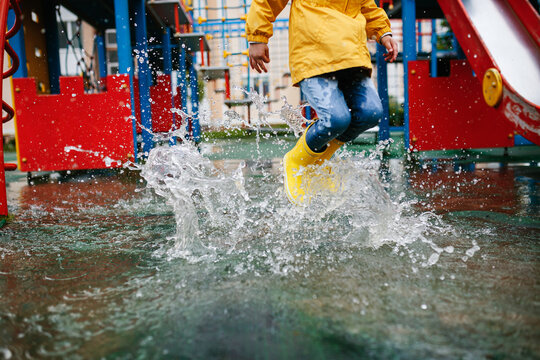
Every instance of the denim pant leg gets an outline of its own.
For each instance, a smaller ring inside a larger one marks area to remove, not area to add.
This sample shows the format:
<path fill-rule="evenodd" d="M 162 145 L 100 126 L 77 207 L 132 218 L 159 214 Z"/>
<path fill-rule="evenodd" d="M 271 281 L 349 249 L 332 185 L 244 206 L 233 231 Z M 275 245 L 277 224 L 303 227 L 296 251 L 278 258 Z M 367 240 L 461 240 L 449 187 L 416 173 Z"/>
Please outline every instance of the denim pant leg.
<path fill-rule="evenodd" d="M 349 127 L 351 120 L 351 113 L 344 96 L 338 85 L 338 79 L 322 77 L 313 77 L 302 80 L 300 83 L 301 90 L 309 103 L 313 107 L 317 113 L 319 118 L 308 130 L 306 134 L 306 142 L 309 148 L 315 152 L 319 152 L 323 150 L 328 142 L 345 132 Z"/>
<path fill-rule="evenodd" d="M 349 80 L 351 79 L 340 79 L 339 86 L 343 93 L 346 101 L 351 111 L 351 121 L 349 126 L 337 139 L 341 141 L 346 142 L 353 140 L 359 135 L 366 130 L 377 125 L 382 116 L 382 104 L 378 94 L 370 77 L 366 76 L 359 79 Z"/>

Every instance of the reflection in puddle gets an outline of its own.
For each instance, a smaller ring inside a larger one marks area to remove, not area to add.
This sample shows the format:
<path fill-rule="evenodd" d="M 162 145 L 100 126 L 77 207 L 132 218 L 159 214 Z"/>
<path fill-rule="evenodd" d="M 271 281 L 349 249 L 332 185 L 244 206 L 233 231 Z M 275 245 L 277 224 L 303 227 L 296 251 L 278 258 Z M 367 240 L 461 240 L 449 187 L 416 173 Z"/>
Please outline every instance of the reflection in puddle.
<path fill-rule="evenodd" d="M 369 154 L 344 153 L 332 163 L 343 184 L 343 192 L 314 199 L 313 207 L 299 210 L 289 205 L 283 194 L 278 156 L 252 157 L 259 150 L 261 154 L 283 154 L 290 143 L 279 138 L 257 144 L 249 140 L 216 143 L 225 157 L 211 161 L 190 147 L 158 148 L 141 172 L 148 183 L 124 176 L 101 176 L 29 186 L 21 179 L 11 183 L 8 190 L 14 218 L 0 233 L 0 357 L 131 357 L 257 358 L 263 354 L 270 358 L 428 358 L 539 357 L 536 290 L 538 286 L 539 187 L 540 172 L 537 167 L 456 168 L 450 162 L 416 169 L 398 159 L 386 162 L 383 176 L 378 172 L 382 162 Z"/>

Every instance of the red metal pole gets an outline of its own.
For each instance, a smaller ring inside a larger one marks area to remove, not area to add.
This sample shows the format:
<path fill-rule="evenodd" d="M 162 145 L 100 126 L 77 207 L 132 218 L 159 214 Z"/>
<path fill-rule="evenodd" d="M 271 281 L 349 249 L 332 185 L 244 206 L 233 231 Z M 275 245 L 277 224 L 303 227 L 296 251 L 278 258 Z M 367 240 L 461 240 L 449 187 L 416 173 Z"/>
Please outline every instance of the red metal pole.
<path fill-rule="evenodd" d="M 179 5 L 175 4 L 174 11 L 175 21 L 175 25 L 176 33 L 180 33 L 180 25 L 179 21 L 178 6 Z"/>
<path fill-rule="evenodd" d="M 380 3 L 380 8 L 383 8 L 384 5 L 388 4 L 390 9 L 394 8 L 393 7 L 393 0 L 381 0 Z"/>
<path fill-rule="evenodd" d="M 5 176 L 4 163 L 3 140 L 3 136 L 2 125 L 0 125 L 0 136 L 2 141 L 0 144 L 0 216 L 8 216 L 7 199 Z M 6 33 L 5 30 L 7 26 L 7 18 L 9 7 L 9 0 L 2 0 L 0 7 L 0 29 L 1 33 L 0 38 L 0 68 L 3 72 L 4 64 L 4 46 L 6 41 L 5 37 Z M 2 87 L 0 87 L 0 98 L 2 95 Z"/>
<path fill-rule="evenodd" d="M 207 66 L 210 66 L 210 52 L 208 51 L 206 52 L 207 58 Z"/>
<path fill-rule="evenodd" d="M 15 13 L 15 22 L 11 29 L 6 32 L 8 12 L 10 8 L 10 0 L 0 0 L 0 68 L 2 72 L 2 79 L 9 77 L 16 71 L 19 65 L 19 60 L 16 54 L 6 40 L 10 38 L 20 29 L 21 23 L 21 12 L 16 0 L 11 0 L 11 4 Z M 2 98 L 2 110 L 6 111 L 7 115 L 2 118 L 2 123 L 0 123 L 0 204 L 0 216 L 8 216 L 6 184 L 5 175 L 5 170 L 16 170 L 16 164 L 4 164 L 3 137 L 2 125 L 13 118 L 14 114 L 14 110 L 9 105 L 3 101 L 2 95 L 2 88 L 0 85 L 0 98 Z M 4 50 L 7 50 L 8 54 L 12 60 L 12 67 L 3 73 L 4 63 Z"/>
<path fill-rule="evenodd" d="M 205 54 L 204 39 L 202 36 L 199 41 L 200 43 L 201 62 L 201 65 L 204 66 L 205 66 L 205 61 L 204 56 Z"/>
<path fill-rule="evenodd" d="M 225 94 L 226 100 L 230 100 L 230 79 L 229 70 L 225 70 Z"/>

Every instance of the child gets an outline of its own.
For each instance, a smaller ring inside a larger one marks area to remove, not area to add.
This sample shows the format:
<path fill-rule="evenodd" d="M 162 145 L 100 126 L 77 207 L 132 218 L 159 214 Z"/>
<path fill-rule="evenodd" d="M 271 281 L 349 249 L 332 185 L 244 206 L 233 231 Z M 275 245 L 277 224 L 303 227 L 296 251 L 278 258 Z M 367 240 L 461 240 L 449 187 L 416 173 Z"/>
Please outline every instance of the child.
<path fill-rule="evenodd" d="M 286 154 L 283 160 L 285 189 L 290 202 L 299 205 L 309 202 L 309 196 L 302 187 L 304 173 L 298 171 L 301 167 L 320 164 L 327 160 L 346 142 L 353 140 L 361 133 L 377 124 L 382 115 L 382 106 L 371 79 L 371 60 L 367 45 L 367 37 L 375 39 L 387 49 L 384 60 L 394 62 L 398 53 L 397 43 L 392 37 L 389 20 L 383 9 L 377 7 L 374 0 L 292 0 L 289 21 L 289 62 L 293 84 L 300 87 L 303 94 L 318 114 L 318 119 L 307 128 L 293 149 Z M 289 0 L 253 0 L 247 18 L 246 29 L 249 46 L 250 65 L 254 70 L 267 72 L 266 64 L 270 61 L 267 43 L 273 32 L 272 23 L 287 4 Z"/>

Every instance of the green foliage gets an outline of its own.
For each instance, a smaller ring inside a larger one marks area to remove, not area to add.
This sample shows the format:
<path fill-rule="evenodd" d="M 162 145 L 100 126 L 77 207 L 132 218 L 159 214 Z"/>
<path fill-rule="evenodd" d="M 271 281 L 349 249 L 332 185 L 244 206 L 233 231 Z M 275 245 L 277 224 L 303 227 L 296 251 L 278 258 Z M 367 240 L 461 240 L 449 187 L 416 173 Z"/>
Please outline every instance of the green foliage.
<path fill-rule="evenodd" d="M 202 101 L 204 99 L 205 93 L 205 82 L 203 78 L 199 75 L 197 79 L 197 85 L 198 91 L 199 101 Z M 189 74 L 186 74 L 186 79 L 189 84 L 191 84 L 191 78 Z"/>
<path fill-rule="evenodd" d="M 1 215 L 0 216 L 0 229 L 9 224 L 9 222 L 12 222 L 13 220 L 13 214 L 8 214 L 7 216 Z"/>
<path fill-rule="evenodd" d="M 204 99 L 205 93 L 205 83 L 204 79 L 200 76 L 199 75 L 198 82 L 198 89 L 199 101 L 201 101 Z"/>
<path fill-rule="evenodd" d="M 4 136 L 3 141 L 3 148 L 4 152 L 15 152 L 16 150 L 16 148 L 15 137 L 11 136 Z"/>
<path fill-rule="evenodd" d="M 218 139 L 237 138 L 250 138 L 255 137 L 255 132 L 247 130 L 241 129 L 229 129 L 231 130 L 215 131 L 208 131 L 204 132 L 202 136 L 205 141 Z"/>
<path fill-rule="evenodd" d="M 449 24 L 447 20 L 443 20 L 440 25 L 442 29 L 442 30 L 441 34 L 445 34 L 442 36 L 438 36 L 437 41 L 437 50 L 448 50 L 453 49 L 452 41 L 453 35 L 452 31 Z"/>
<path fill-rule="evenodd" d="M 403 126 L 404 124 L 404 104 L 402 103 L 398 103 L 397 99 L 395 97 L 391 96 L 389 98 L 389 120 L 390 126 Z"/>

